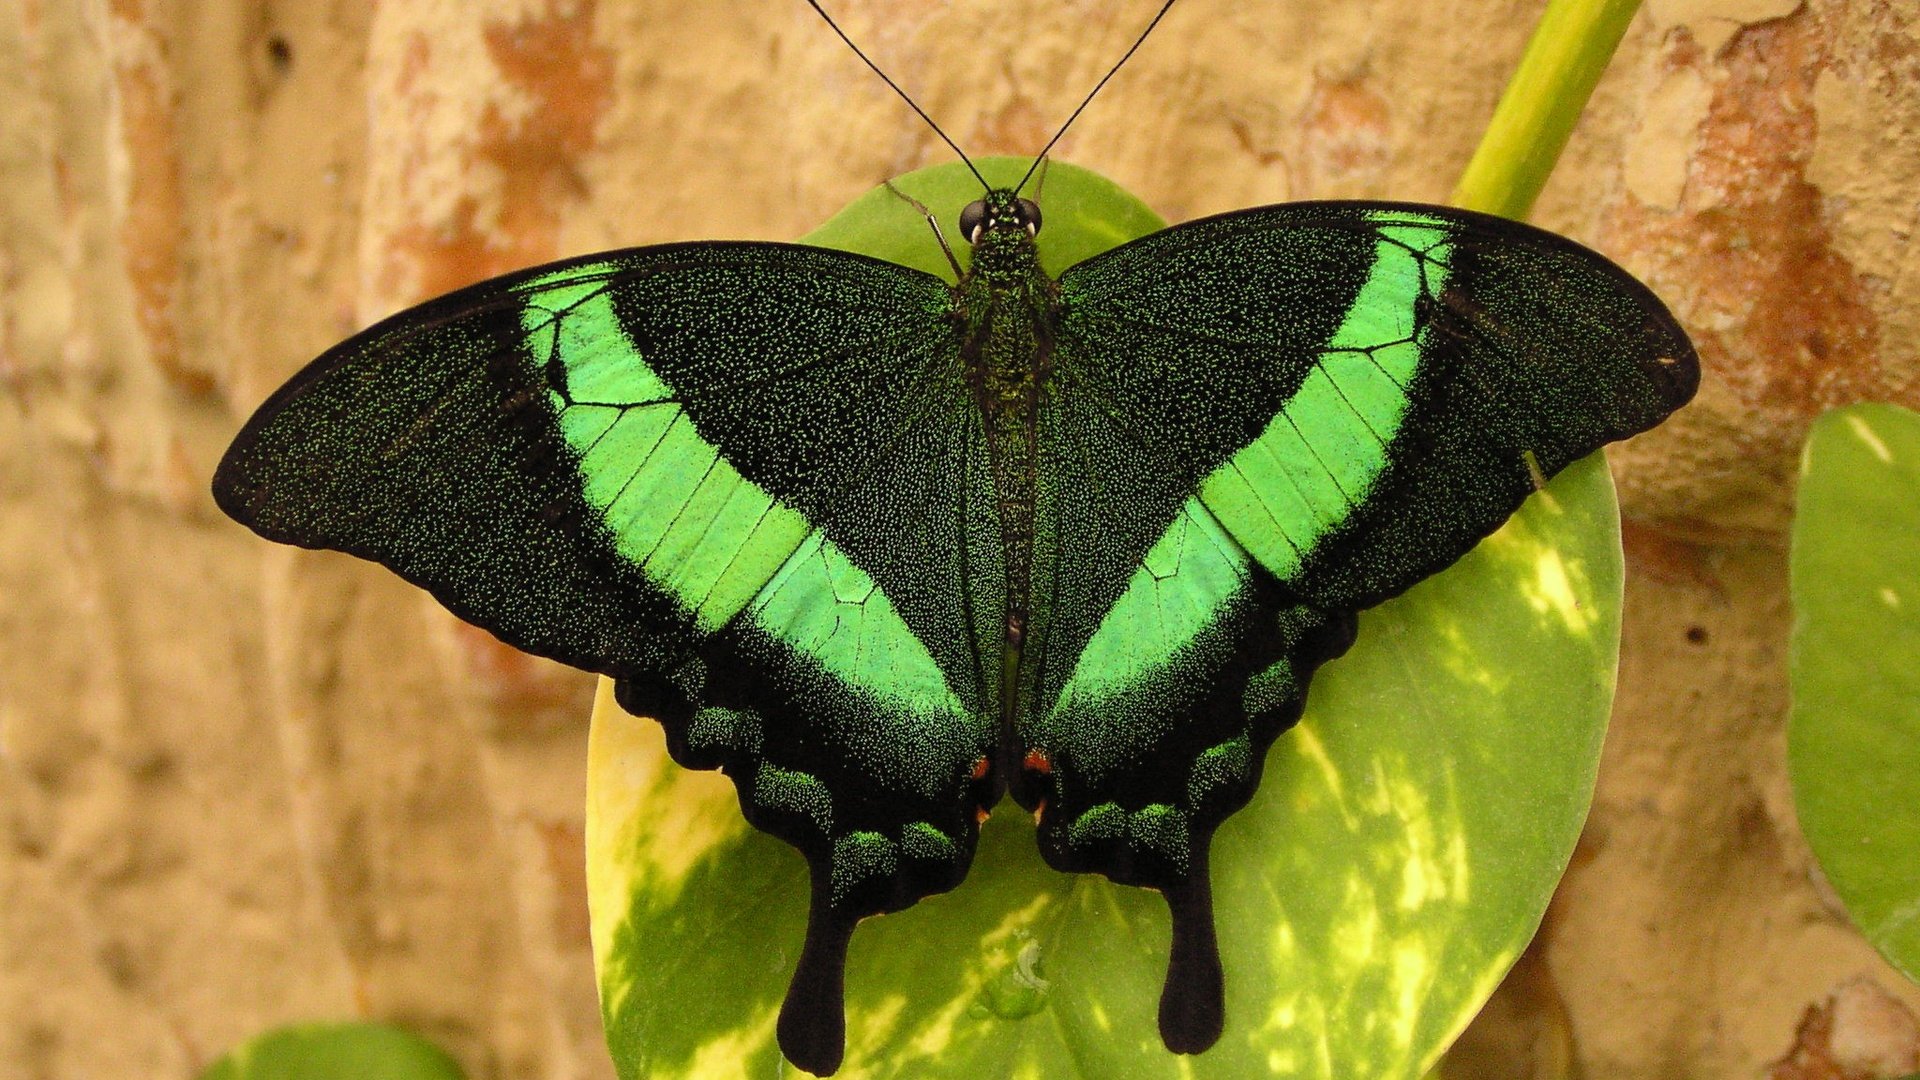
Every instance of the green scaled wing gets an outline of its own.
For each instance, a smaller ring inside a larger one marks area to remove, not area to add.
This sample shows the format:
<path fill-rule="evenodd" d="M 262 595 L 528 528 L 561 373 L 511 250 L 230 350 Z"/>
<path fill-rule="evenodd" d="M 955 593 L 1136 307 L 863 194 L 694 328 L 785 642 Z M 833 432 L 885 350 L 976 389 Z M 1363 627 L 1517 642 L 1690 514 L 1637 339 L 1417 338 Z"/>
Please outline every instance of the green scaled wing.
<path fill-rule="evenodd" d="M 998 549 L 977 413 L 960 380 L 948 285 L 927 274 L 860 256 L 790 245 L 698 243 L 605 254 L 497 279 L 401 314 L 332 349 L 270 399 L 238 436 L 215 477 L 215 497 L 227 512 L 272 540 L 337 549 L 381 562 L 513 645 L 616 678 L 621 704 L 662 721 L 677 761 L 729 774 L 748 820 L 799 847 L 814 868 L 815 914 L 794 986 L 796 1049 L 819 1069 L 838 1055 L 840 961 L 854 920 L 956 885 L 972 857 L 978 807 L 998 799 L 980 762 L 995 752 L 999 641 L 979 641 L 967 620 L 973 605 L 997 603 Z"/>
<path fill-rule="evenodd" d="M 1173 467 L 1239 542 L 1298 597 L 1327 609 L 1370 607 L 1451 563 L 1510 514 L 1541 480 L 1604 444 L 1649 429 L 1691 398 L 1698 383 L 1697 359 L 1685 334 L 1650 290 L 1601 256 L 1559 236 L 1503 219 L 1438 206 L 1334 202 L 1289 204 L 1232 213 L 1168 229 L 1076 266 L 1062 276 L 1062 366 L 1103 398 L 1143 447 Z"/>
<path fill-rule="evenodd" d="M 1161 889 L 1174 912 L 1173 952 L 1159 1019 L 1170 1049 L 1204 1050 L 1220 1033 L 1221 973 L 1213 942 L 1206 845 L 1215 827 L 1252 797 L 1271 740 L 1299 718 L 1313 669 L 1351 644 L 1354 612 L 1396 595 L 1460 558 L 1553 474 L 1608 442 L 1651 428 L 1692 396 L 1699 376 L 1692 347 L 1663 305 L 1642 285 L 1595 253 L 1531 227 L 1459 210 L 1383 203 L 1306 203 L 1243 211 L 1164 230 L 1072 267 L 1060 276 L 1051 397 L 1043 405 L 1035 580 L 1054 584 L 1036 603 L 1019 732 L 1027 768 L 1011 785 L 1022 804 L 1041 809 L 1041 849 L 1051 865 Z"/>

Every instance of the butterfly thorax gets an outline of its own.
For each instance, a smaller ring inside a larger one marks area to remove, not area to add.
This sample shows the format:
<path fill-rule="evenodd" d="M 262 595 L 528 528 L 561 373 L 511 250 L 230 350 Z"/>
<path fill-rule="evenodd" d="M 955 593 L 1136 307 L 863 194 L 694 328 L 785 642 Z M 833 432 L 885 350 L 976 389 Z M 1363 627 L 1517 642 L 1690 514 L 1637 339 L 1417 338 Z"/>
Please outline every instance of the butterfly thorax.
<path fill-rule="evenodd" d="M 1039 266 L 1033 231 L 1011 192 L 999 191 L 987 196 L 985 219 L 972 234 L 972 268 L 958 287 L 965 323 L 963 356 L 984 423 L 992 467 L 1007 580 L 1006 598 L 1007 683 L 1002 703 L 1011 705 L 1013 675 L 1025 633 L 1031 593 L 1036 475 L 1037 406 L 1050 361 L 1055 287 Z"/>

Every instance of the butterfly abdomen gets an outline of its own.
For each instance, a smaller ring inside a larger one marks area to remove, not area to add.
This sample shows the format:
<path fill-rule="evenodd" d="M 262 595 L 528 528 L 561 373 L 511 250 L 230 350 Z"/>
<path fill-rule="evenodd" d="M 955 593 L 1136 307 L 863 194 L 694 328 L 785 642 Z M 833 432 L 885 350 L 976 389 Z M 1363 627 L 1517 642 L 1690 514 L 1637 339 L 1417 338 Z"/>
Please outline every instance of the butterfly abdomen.
<path fill-rule="evenodd" d="M 1006 579 L 1005 636 L 1007 660 L 1001 694 L 1003 716 L 1011 716 L 1017 681 L 1018 654 L 1025 637 L 1031 603 L 1036 499 L 1037 406 L 1052 346 L 1047 305 L 1034 302 L 1046 294 L 1048 281 L 1031 265 L 1025 275 L 984 272 L 969 280 L 964 304 L 972 315 L 962 353 L 984 422 L 997 506 Z"/>

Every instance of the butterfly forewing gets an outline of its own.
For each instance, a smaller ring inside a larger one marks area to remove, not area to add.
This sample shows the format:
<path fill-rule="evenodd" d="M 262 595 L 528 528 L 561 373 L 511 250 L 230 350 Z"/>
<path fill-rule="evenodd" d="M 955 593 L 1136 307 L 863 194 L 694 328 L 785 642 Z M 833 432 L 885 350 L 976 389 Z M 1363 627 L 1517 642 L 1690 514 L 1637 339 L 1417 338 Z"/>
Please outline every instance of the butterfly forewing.
<path fill-rule="evenodd" d="M 1078 264 L 1061 275 L 1051 403 L 1055 553 L 1049 641 L 1031 647 L 1045 658 L 1022 736 L 1049 768 L 1015 787 L 1029 805 L 1048 799 L 1042 838 L 1055 862 L 1139 881 L 1147 864 L 1163 879 L 1253 788 L 1267 741 L 1296 716 L 1313 666 L 1346 647 L 1348 614 L 1398 593 L 1453 561 L 1505 520 L 1537 482 L 1603 444 L 1650 428 L 1693 395 L 1698 367 L 1685 336 L 1652 293 L 1597 254 L 1532 227 L 1445 208 L 1376 203 L 1305 203 L 1243 211 L 1164 230 Z"/>
<path fill-rule="evenodd" d="M 1691 397 L 1699 375 L 1691 345 L 1657 297 L 1603 257 L 1552 234 L 1502 219 L 1447 208 L 1381 203 L 1301 203 L 1236 212 L 1162 231 L 1082 263 L 1062 274 L 1062 366 L 1086 367 L 1145 439 L 1159 438 L 1232 535 L 1303 598 L 1328 608 L 1360 608 L 1394 595 L 1457 558 L 1510 514 L 1536 482 L 1607 442 L 1647 430 Z"/>

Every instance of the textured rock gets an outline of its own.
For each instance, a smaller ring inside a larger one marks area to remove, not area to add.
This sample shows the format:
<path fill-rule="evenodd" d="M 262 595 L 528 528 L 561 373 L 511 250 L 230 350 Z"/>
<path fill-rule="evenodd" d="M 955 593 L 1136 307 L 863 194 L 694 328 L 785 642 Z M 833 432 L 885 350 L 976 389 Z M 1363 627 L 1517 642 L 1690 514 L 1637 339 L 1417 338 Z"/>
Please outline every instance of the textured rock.
<path fill-rule="evenodd" d="M 0 8 L 0 842 L 0 1075 L 44 1078 L 182 1076 L 262 1026 L 295 1018 L 365 1015 L 400 1021 L 446 1043 L 478 1077 L 604 1077 L 579 866 L 587 679 L 506 651 L 379 570 L 341 557 L 268 548 L 216 515 L 204 481 L 240 418 L 311 355 L 373 318 L 470 279 L 567 253 L 677 238 L 795 236 L 880 179 L 947 153 L 799 4 L 355 1 L 257 5 L 231 0 L 22 0 Z M 1920 177 L 1920 5 L 1911 0 L 1659 0 L 1634 25 L 1535 218 L 1607 251 L 1661 290 L 1699 337 L 1708 373 L 1695 408 L 1612 457 L 1630 518 L 1628 617 L 1619 706 L 1590 831 L 1539 941 L 1470 1042 L 1532 1051 L 1480 1055 L 1464 1075 L 1755 1076 L 1793 1050 L 1802 1013 L 1861 976 L 1911 1013 L 1920 1002 L 1818 894 L 1784 784 L 1785 527 L 1797 447 L 1813 414 L 1863 396 L 1920 404 L 1920 248 L 1912 242 Z M 1361 196 L 1442 199 L 1470 153 L 1539 6 L 1517 0 L 1184 2 L 1058 151 L 1111 176 L 1174 219 L 1286 198 Z M 972 152 L 1033 152 L 1134 33 L 1153 5 L 840 0 L 845 27 Z"/>

